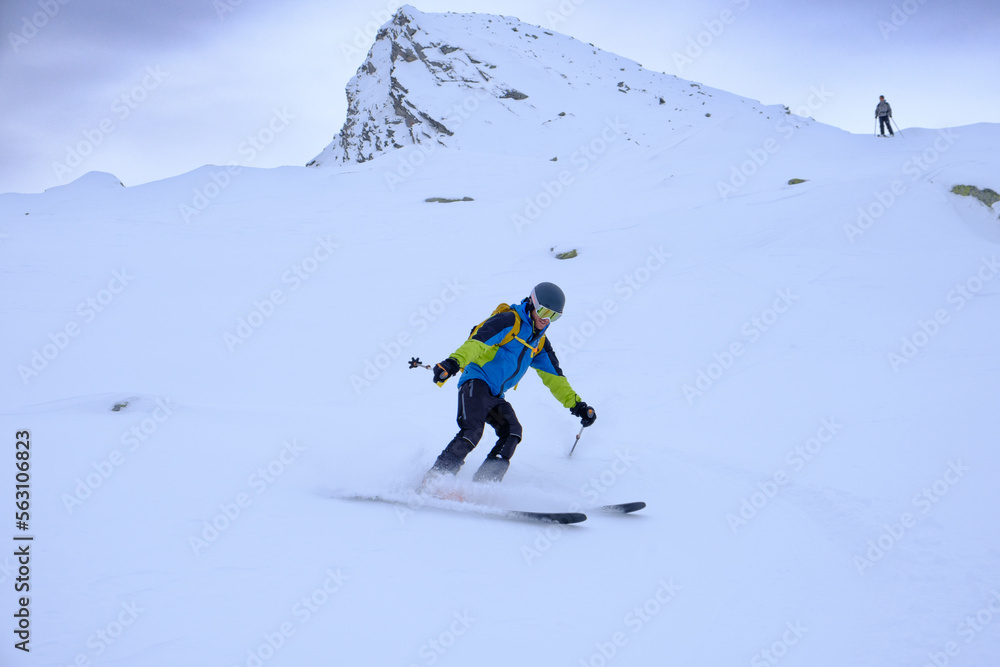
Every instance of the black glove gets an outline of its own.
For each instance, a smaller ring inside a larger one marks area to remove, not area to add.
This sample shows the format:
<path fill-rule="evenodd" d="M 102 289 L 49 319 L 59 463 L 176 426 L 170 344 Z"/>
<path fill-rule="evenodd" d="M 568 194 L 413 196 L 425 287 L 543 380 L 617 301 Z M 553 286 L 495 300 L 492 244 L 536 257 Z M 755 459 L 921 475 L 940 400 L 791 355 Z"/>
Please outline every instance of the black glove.
<path fill-rule="evenodd" d="M 596 411 L 591 407 L 582 401 L 578 401 L 574 407 L 570 408 L 570 412 L 575 416 L 580 418 L 582 426 L 587 427 L 593 424 L 596 420 Z"/>
<path fill-rule="evenodd" d="M 443 383 L 452 376 L 458 373 L 460 369 L 458 362 L 454 359 L 450 357 L 435 365 L 433 369 L 433 381 L 438 384 Z"/>

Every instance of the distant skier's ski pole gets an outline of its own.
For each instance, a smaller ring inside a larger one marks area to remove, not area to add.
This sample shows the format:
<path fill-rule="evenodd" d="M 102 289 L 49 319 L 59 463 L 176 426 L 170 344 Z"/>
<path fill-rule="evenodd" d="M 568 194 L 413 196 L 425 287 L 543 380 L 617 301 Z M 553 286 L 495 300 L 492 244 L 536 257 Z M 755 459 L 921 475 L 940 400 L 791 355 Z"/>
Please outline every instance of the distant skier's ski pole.
<path fill-rule="evenodd" d="M 571 457 L 582 435 L 583 431 L 585 427 L 581 426 L 580 432 L 576 435 L 574 443 L 570 451 L 568 456 Z"/>
<path fill-rule="evenodd" d="M 900 129 L 898 125 L 891 116 L 890 118 L 891 122 L 895 125 L 896 125 L 896 129 L 900 136 L 905 138 Z"/>

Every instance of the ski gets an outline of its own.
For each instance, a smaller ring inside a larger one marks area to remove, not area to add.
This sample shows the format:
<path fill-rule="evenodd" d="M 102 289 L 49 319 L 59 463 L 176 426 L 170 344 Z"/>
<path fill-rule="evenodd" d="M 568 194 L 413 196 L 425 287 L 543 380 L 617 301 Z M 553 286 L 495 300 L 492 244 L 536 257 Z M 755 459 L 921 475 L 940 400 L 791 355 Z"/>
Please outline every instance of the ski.
<path fill-rule="evenodd" d="M 427 508 L 437 510 L 478 515 L 493 518 L 520 521 L 563 524 L 579 523 L 587 519 L 586 514 L 578 512 L 542 512 L 507 509 L 466 503 L 462 501 L 438 498 L 431 496 L 418 496 L 407 499 L 396 497 L 377 495 L 353 494 L 353 495 L 336 496 L 347 500 L 370 501 L 405 506 L 415 511 Z"/>
<path fill-rule="evenodd" d="M 587 519 L 586 514 L 577 512 L 540 512 L 513 510 L 505 510 L 503 516 L 515 520 L 533 521 L 546 523 L 567 524 L 579 523 Z"/>
<path fill-rule="evenodd" d="M 606 505 L 596 508 L 599 511 L 607 513 L 617 513 L 626 514 L 638 511 L 643 509 L 646 507 L 646 503 L 641 501 L 633 502 L 618 504 Z"/>

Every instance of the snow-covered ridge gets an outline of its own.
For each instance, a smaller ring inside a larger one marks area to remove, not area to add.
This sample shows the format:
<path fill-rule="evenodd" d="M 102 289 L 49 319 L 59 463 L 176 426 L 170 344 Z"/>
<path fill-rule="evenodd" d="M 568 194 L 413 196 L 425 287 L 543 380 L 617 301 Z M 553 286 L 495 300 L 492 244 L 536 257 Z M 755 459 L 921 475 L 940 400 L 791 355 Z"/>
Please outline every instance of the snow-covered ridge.
<path fill-rule="evenodd" d="M 608 118 L 627 118 L 627 138 L 648 145 L 647 132 L 685 133 L 734 114 L 751 120 L 787 113 L 783 107 L 764 107 L 760 103 L 647 69 L 637 63 L 560 34 L 507 17 L 484 14 L 427 14 L 405 5 L 380 30 L 364 62 L 347 86 L 348 109 L 346 121 L 335 139 L 309 165 L 365 162 L 380 154 L 413 145 L 443 146 L 495 153 L 548 157 L 606 124 Z"/>
<path fill-rule="evenodd" d="M 118 177 L 111 173 L 96 171 L 90 171 L 69 183 L 47 189 L 46 192 L 60 193 L 87 192 L 97 190 L 115 190 L 125 186 Z"/>

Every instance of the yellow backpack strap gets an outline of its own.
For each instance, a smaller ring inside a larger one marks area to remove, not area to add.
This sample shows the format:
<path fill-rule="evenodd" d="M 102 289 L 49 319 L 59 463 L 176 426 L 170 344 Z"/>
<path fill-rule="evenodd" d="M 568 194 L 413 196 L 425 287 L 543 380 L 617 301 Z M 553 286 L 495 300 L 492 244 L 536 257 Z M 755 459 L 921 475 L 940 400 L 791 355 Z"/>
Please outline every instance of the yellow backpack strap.
<path fill-rule="evenodd" d="M 519 331 L 520 325 L 520 320 L 515 311 L 515 320 L 513 325 L 511 329 L 501 340 L 498 344 L 500 346 L 506 345 L 508 343 L 512 340 L 516 338 Z"/>
<path fill-rule="evenodd" d="M 545 341 L 545 336 L 543 335 L 540 339 L 537 346 L 533 346 L 519 337 L 514 336 L 519 342 L 530 350 L 532 358 L 537 355 L 544 349 Z"/>
<path fill-rule="evenodd" d="M 520 325 L 520 319 L 515 313 L 515 321 L 511 331 L 502 338 L 498 345 L 502 346 L 510 342 L 518 333 Z M 501 303 L 495 308 L 490 317 L 500 314 L 504 312 L 513 311 L 509 304 Z M 471 339 L 486 322 L 489 318 L 475 326 L 470 332 L 469 338 Z"/>
<path fill-rule="evenodd" d="M 544 350 L 545 340 L 545 334 L 540 339 L 537 347 L 533 347 L 520 338 L 515 337 L 520 343 L 529 348 L 531 352 L 531 357 L 537 356 L 540 352 Z M 516 383 L 512 389 L 516 390 L 519 383 Z"/>

